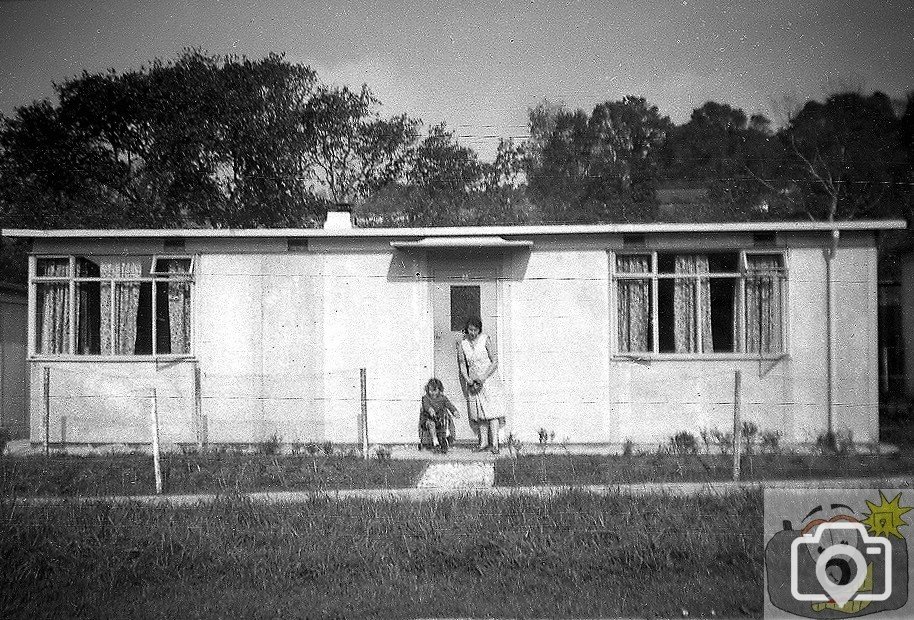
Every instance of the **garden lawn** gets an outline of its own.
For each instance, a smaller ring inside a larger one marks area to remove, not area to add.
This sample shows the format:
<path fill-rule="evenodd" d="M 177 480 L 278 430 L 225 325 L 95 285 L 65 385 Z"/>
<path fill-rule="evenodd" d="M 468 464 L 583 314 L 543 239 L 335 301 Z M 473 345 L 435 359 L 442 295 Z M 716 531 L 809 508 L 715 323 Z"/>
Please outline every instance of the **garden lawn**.
<path fill-rule="evenodd" d="M 762 500 L 760 491 L 686 497 L 603 495 L 573 490 L 545 497 L 464 495 L 419 502 L 319 499 L 298 504 L 259 504 L 235 496 L 192 507 L 155 507 L 136 504 L 78 503 L 13 508 L 9 499 L 0 502 L 0 617 L 54 618 L 61 617 L 198 618 L 248 617 L 381 618 L 429 617 L 682 617 L 760 617 L 762 609 Z"/>
<path fill-rule="evenodd" d="M 161 463 L 165 492 L 177 494 L 264 491 L 316 491 L 367 488 L 402 488 L 415 486 L 426 464 L 420 461 L 364 460 L 354 456 L 305 456 L 220 453 L 190 454 L 167 453 L 162 456 Z M 3 456 L 0 460 L 0 495 L 31 496 L 80 496 L 153 494 L 155 490 L 153 459 L 148 455 L 75 456 L 71 455 L 32 455 L 21 457 Z"/>
<path fill-rule="evenodd" d="M 723 481 L 732 479 L 732 456 L 718 455 L 673 455 L 669 454 L 619 455 L 542 454 L 523 454 L 515 459 L 501 459 L 496 462 L 495 484 L 499 486 L 557 485 L 604 485 L 647 482 L 690 482 Z M 879 456 L 856 454 L 834 455 L 802 455 L 788 454 L 743 456 L 741 468 L 741 480 L 816 479 L 822 478 L 859 477 L 914 476 L 914 452 L 903 452 Z"/>

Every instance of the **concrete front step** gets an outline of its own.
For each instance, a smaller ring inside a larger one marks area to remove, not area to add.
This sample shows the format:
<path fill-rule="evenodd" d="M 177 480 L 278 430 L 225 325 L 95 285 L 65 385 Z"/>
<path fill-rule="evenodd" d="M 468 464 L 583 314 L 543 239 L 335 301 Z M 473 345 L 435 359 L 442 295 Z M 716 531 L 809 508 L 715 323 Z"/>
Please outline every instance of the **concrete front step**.
<path fill-rule="evenodd" d="M 489 488 L 494 486 L 494 463 L 488 462 L 445 462 L 441 463 L 431 463 L 426 469 L 416 486 L 421 489 L 466 489 Z"/>

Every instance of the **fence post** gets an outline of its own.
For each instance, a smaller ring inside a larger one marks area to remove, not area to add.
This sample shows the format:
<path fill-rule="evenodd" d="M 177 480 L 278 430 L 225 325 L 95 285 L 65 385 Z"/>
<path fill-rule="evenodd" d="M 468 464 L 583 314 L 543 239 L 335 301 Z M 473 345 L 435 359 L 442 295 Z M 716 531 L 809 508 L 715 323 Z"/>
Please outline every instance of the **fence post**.
<path fill-rule="evenodd" d="M 883 346 L 882 349 L 882 391 L 885 395 L 889 393 L 890 386 L 889 379 L 889 364 L 888 360 L 889 350 L 888 346 Z"/>
<path fill-rule="evenodd" d="M 362 447 L 363 458 L 367 460 L 369 457 L 368 426 L 367 403 L 367 374 L 365 368 L 360 368 L 361 399 L 361 413 Z"/>
<path fill-rule="evenodd" d="M 50 414 L 50 367 L 46 366 L 43 369 L 43 388 L 44 410 L 43 428 L 44 434 L 43 441 L 43 445 L 45 456 L 49 456 Z"/>
<path fill-rule="evenodd" d="M 157 391 L 155 387 L 152 390 L 152 444 L 156 494 L 162 494 L 162 478 L 160 464 L 159 427 L 159 423 L 157 405 Z"/>
<path fill-rule="evenodd" d="M 202 449 L 207 442 L 207 434 L 206 421 L 202 412 L 201 371 L 199 367 L 195 363 L 194 368 L 194 417 L 197 427 L 197 440 L 198 448 Z"/>
<path fill-rule="evenodd" d="M 738 482 L 740 477 L 741 445 L 741 440 L 740 436 L 742 427 L 740 406 L 741 394 L 741 370 L 735 370 L 734 400 L 734 413 L 733 436 L 733 480 Z"/>

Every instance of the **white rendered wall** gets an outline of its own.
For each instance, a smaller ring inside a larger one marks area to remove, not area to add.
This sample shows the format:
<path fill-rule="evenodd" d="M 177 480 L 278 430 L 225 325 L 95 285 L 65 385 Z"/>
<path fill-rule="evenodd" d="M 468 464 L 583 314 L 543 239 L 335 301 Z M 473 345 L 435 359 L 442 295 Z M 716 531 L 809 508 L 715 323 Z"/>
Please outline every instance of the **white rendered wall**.
<path fill-rule="evenodd" d="M 207 439 L 211 442 L 260 442 L 276 435 L 288 442 L 324 440 L 323 359 L 320 343 L 323 329 L 322 297 L 323 288 L 321 255 L 302 254 L 204 254 L 199 258 L 196 283 L 194 348 L 200 364 L 203 412 L 207 425 Z"/>
<path fill-rule="evenodd" d="M 188 361 L 157 365 L 153 362 L 82 361 L 77 362 L 44 361 L 30 363 L 30 436 L 32 442 L 43 442 L 45 437 L 45 402 L 49 407 L 48 440 L 53 443 L 150 443 L 152 435 L 152 403 L 153 387 L 156 392 L 161 442 L 166 443 L 196 443 L 197 431 L 194 410 L 193 379 L 193 362 Z M 44 389 L 44 368 L 50 371 L 49 390 L 46 401 Z"/>
<path fill-rule="evenodd" d="M 389 251 L 324 255 L 324 326 L 323 343 L 325 364 L 324 383 L 326 436 L 336 442 L 355 442 L 358 437 L 357 419 L 361 406 L 359 368 L 366 368 L 369 418 L 369 437 L 372 442 L 415 442 L 421 389 L 430 374 L 431 344 L 428 333 L 431 317 L 429 310 L 428 284 L 401 266 Z"/>
<path fill-rule="evenodd" d="M 536 442 L 541 428 L 554 432 L 556 441 L 589 442 L 606 441 L 611 435 L 612 420 L 608 413 L 608 395 L 607 372 L 609 355 L 608 332 L 608 258 L 605 250 L 578 251 L 557 249 L 552 251 L 532 251 L 523 280 L 510 283 L 509 307 L 511 338 L 511 364 L 503 371 L 510 374 L 514 398 L 511 431 L 523 442 Z"/>
<path fill-rule="evenodd" d="M 42 367 L 52 369 L 52 442 L 146 442 L 149 437 L 149 393 L 154 385 L 160 391 L 163 442 L 260 442 L 276 434 L 285 441 L 356 443 L 360 401 L 359 368 L 367 368 L 370 438 L 373 443 L 414 443 L 418 401 L 433 360 L 429 288 L 424 257 L 391 251 L 386 242 L 358 248 L 318 248 L 298 253 L 225 247 L 215 254 L 200 248 L 193 296 L 195 360 L 173 363 L 32 361 L 30 367 L 31 440 L 43 439 Z M 540 427 L 571 443 L 664 442 L 679 430 L 732 429 L 734 370 L 742 370 L 742 416 L 765 430 L 780 430 L 786 442 L 811 442 L 827 428 L 825 258 L 821 247 L 795 247 L 789 250 L 789 357 L 776 361 L 742 360 L 635 361 L 610 357 L 609 255 L 604 244 L 587 247 L 538 241 L 534 251 L 506 256 L 499 291 L 501 371 L 509 391 L 509 430 L 526 443 L 536 442 Z M 876 250 L 867 242 L 854 247 L 843 241 L 833 264 L 835 295 L 834 382 L 835 430 L 850 429 L 859 442 L 877 439 L 876 368 Z M 194 418 L 193 364 L 201 370 L 202 418 Z M 451 395 L 462 416 L 466 411 L 460 395 Z"/>
<path fill-rule="evenodd" d="M 643 443 L 663 443 L 678 431 L 687 430 L 697 435 L 702 429 L 718 429 L 725 432 L 732 430 L 735 370 L 742 370 L 742 419 L 752 421 L 763 431 L 780 431 L 785 442 L 810 442 L 827 429 L 826 312 L 825 258 L 821 248 L 796 248 L 788 251 L 789 277 L 788 339 L 790 355 L 779 361 L 724 360 L 716 361 L 694 360 L 612 361 L 610 375 L 610 403 L 611 431 L 606 440 L 614 442 L 629 439 Z M 834 377 L 835 431 L 851 430 L 856 441 L 875 441 L 878 437 L 878 414 L 876 400 L 876 363 L 875 248 L 839 248 L 833 266 L 835 293 Z"/>

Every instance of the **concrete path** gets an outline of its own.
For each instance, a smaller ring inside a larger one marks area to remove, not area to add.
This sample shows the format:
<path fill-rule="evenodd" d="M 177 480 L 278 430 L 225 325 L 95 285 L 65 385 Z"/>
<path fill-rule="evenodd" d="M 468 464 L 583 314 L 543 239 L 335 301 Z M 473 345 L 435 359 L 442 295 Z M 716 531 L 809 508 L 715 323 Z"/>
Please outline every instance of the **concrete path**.
<path fill-rule="evenodd" d="M 472 489 L 493 487 L 495 478 L 494 463 L 490 462 L 447 462 L 443 463 L 432 463 L 428 465 L 417 485 L 418 489 Z"/>
<path fill-rule="evenodd" d="M 574 490 L 603 495 L 617 494 L 637 496 L 652 494 L 684 495 L 697 494 L 725 494 L 733 491 L 772 488 L 914 488 L 914 476 L 879 478 L 854 478 L 803 480 L 778 480 L 757 482 L 667 483 L 642 483 L 611 485 L 573 486 L 481 487 L 465 488 L 445 487 L 389 489 L 359 489 L 328 491 L 257 492 L 240 495 L 254 502 L 275 503 L 302 503 L 318 499 L 343 499 L 361 498 L 377 500 L 429 501 L 444 497 L 465 496 L 508 496 L 516 494 L 547 496 Z M 202 503 L 210 503 L 220 498 L 232 497 L 228 494 L 191 494 L 187 495 L 160 495 L 89 497 L 54 497 L 16 498 L 16 503 L 22 506 L 56 505 L 77 503 L 137 503 L 156 506 L 190 506 Z"/>

